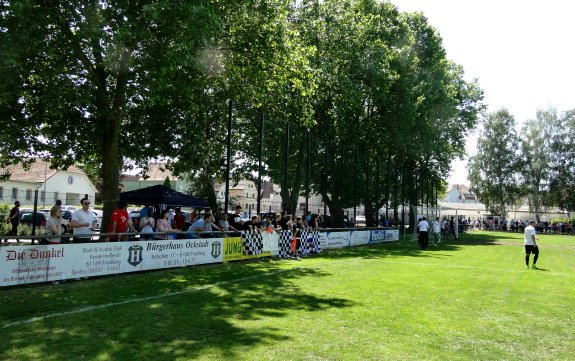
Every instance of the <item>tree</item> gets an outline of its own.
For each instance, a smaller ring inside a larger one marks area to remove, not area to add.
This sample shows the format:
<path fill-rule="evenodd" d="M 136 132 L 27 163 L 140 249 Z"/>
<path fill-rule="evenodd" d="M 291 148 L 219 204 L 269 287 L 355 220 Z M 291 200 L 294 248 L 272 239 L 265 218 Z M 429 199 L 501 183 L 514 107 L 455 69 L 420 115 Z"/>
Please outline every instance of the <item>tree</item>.
<path fill-rule="evenodd" d="M 565 210 L 571 211 L 575 210 L 575 108 L 562 114 L 552 126 L 554 129 L 551 140 L 551 153 L 549 167 L 549 186 L 550 196 L 554 204 Z"/>
<path fill-rule="evenodd" d="M 515 128 L 515 118 L 505 109 L 501 109 L 493 113 L 488 114 L 483 124 L 484 128 L 478 139 L 477 154 L 470 158 L 468 167 L 471 187 L 489 212 L 506 217 L 508 209 L 520 201 L 520 189 L 517 174 L 519 170 L 518 153 L 519 140 Z"/>
<path fill-rule="evenodd" d="M 164 186 L 171 189 L 172 188 L 170 178 L 169 180 L 169 176 L 166 176 L 165 181 L 164 179 L 163 186 Z"/>
<path fill-rule="evenodd" d="M 54 166 L 65 167 L 75 163 L 101 164 L 102 189 L 104 204 L 104 227 L 119 195 L 119 175 L 125 157 L 140 160 L 156 156 L 173 154 L 172 142 L 178 135 L 179 109 L 190 107 L 189 99 L 202 72 L 196 60 L 198 52 L 205 47 L 217 27 L 217 4 L 208 5 L 199 1 L 93 1 L 80 3 L 73 1 L 46 2 L 42 1 L 1 1 L 0 22 L 2 50 L 1 70 L 3 79 L 9 79 L 0 90 L 0 111 L 4 122 L 20 125 L 15 134 L 6 134 L 1 138 L 10 140 L 2 146 L 9 149 L 10 159 L 2 158 L 6 162 L 16 162 L 26 155 L 41 155 L 50 159 Z"/>
<path fill-rule="evenodd" d="M 546 111 L 538 110 L 536 114 L 536 119 L 528 120 L 524 125 L 521 131 L 520 153 L 522 158 L 522 163 L 520 168 L 521 182 L 522 187 L 531 211 L 535 214 L 537 222 L 540 220 L 540 213 L 547 207 L 551 206 L 551 198 L 549 197 L 550 175 L 549 168 L 552 158 L 552 141 L 554 132 L 558 123 L 557 111 L 554 108 Z"/>

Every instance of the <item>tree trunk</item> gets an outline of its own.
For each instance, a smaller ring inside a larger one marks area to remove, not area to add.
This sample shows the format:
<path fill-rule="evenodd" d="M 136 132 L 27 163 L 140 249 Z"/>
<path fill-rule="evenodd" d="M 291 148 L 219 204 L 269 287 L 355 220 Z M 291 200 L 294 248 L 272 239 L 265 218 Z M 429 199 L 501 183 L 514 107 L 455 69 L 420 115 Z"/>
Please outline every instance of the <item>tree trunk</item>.
<path fill-rule="evenodd" d="M 120 175 L 122 164 L 122 158 L 119 151 L 119 143 L 121 128 L 126 102 L 126 89 L 130 52 L 126 49 L 123 53 L 120 61 L 118 73 L 116 75 L 116 82 L 114 91 L 111 95 L 113 99 L 109 113 L 104 110 L 100 110 L 106 114 L 103 117 L 106 123 L 101 146 L 102 150 L 102 174 L 103 180 L 102 187 L 104 207 L 102 226 L 102 230 L 107 231 L 113 210 L 115 209 L 119 200 L 119 191 Z M 102 88 L 101 91 L 102 100 L 107 98 L 105 94 L 106 90 Z"/>

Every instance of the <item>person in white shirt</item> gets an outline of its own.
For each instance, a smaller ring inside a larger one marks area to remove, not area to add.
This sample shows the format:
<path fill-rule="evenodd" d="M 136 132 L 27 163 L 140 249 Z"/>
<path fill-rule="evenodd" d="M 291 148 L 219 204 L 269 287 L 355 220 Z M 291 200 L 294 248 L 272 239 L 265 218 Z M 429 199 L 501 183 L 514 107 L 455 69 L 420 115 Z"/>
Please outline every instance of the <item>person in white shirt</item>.
<path fill-rule="evenodd" d="M 419 230 L 420 236 L 420 248 L 423 249 L 427 249 L 428 247 L 428 243 L 429 239 L 428 237 L 429 225 L 426 219 L 426 217 L 423 217 L 417 226 Z"/>
<path fill-rule="evenodd" d="M 85 243 L 92 242 L 91 234 L 93 233 L 94 213 L 89 209 L 90 205 L 90 202 L 88 198 L 82 198 L 81 201 L 82 209 L 77 210 L 73 213 L 72 218 L 70 225 L 74 228 L 73 233 L 74 237 L 73 238 L 74 243 Z"/>
<path fill-rule="evenodd" d="M 538 246 L 536 242 L 540 239 L 534 235 L 536 235 L 535 225 L 537 221 L 531 220 L 528 225 L 525 229 L 524 234 L 524 240 L 526 256 L 525 257 L 526 266 L 529 267 L 529 262 L 530 254 L 533 253 L 534 257 L 533 262 L 531 268 L 537 269 L 536 263 L 537 263 L 539 252 Z"/>
<path fill-rule="evenodd" d="M 439 217 L 436 217 L 435 221 L 432 222 L 432 226 L 435 239 L 434 240 L 434 244 L 436 247 L 439 242 L 440 244 L 441 234 L 441 225 L 439 219 Z"/>

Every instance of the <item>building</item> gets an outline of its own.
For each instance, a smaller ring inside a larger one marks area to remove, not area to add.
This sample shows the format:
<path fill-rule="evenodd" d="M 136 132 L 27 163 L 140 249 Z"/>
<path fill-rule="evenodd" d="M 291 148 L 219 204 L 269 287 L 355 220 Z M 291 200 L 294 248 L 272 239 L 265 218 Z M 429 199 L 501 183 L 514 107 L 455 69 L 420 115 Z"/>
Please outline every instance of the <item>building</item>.
<path fill-rule="evenodd" d="M 484 204 L 480 203 L 477 197 L 467 186 L 459 184 L 454 184 L 451 189 L 447 192 L 446 198 L 440 202 L 439 207 L 430 213 L 437 213 L 437 215 L 448 216 L 454 216 L 462 218 L 481 219 L 492 217 L 498 217 L 501 215 L 494 215 L 489 213 Z M 525 204 L 515 207 L 509 207 L 506 219 L 517 219 L 526 220 L 535 219 L 535 214 L 533 214 L 527 205 Z M 540 213 L 541 221 L 550 220 L 556 218 L 562 218 L 566 216 L 564 212 L 556 208 L 542 210 Z"/>
<path fill-rule="evenodd" d="M 36 191 L 38 192 L 38 207 L 44 208 L 51 207 L 58 198 L 65 204 L 74 205 L 79 205 L 82 198 L 86 196 L 93 201 L 95 198 L 96 188 L 84 172 L 76 166 L 71 166 L 66 170 L 50 169 L 50 163 L 37 158 L 27 169 L 20 164 L 0 169 L 0 174 L 9 174 L 8 178 L 4 181 L 0 181 L 0 202 L 7 203 L 12 203 L 17 200 L 23 205 L 33 205 Z"/>
<path fill-rule="evenodd" d="M 454 184 L 450 190 L 447 193 L 445 201 L 447 203 L 479 203 L 479 202 L 476 196 L 467 186 L 460 184 Z"/>
<path fill-rule="evenodd" d="M 167 163 L 150 163 L 146 172 L 145 175 L 135 175 L 123 174 L 121 177 L 121 181 L 124 191 L 130 191 L 157 185 L 165 184 L 164 183 L 167 177 L 170 180 L 171 188 L 179 192 L 186 193 L 189 188 L 189 183 L 173 175 L 171 171 L 167 167 Z"/>
<path fill-rule="evenodd" d="M 230 210 L 233 210 L 236 205 L 240 205 L 246 213 L 252 214 L 257 211 L 257 183 L 247 180 L 241 180 L 236 184 L 230 183 L 229 194 Z M 282 208 L 281 187 L 268 181 L 262 181 L 262 197 L 260 203 L 260 208 L 261 212 L 281 212 Z M 323 213 L 324 206 L 320 195 L 310 194 L 308 201 L 308 209 L 313 212 Z M 218 186 L 217 197 L 217 201 L 223 205 L 225 201 L 225 183 Z M 305 211 L 306 198 L 301 195 L 298 199 L 298 214 L 303 214 Z"/>

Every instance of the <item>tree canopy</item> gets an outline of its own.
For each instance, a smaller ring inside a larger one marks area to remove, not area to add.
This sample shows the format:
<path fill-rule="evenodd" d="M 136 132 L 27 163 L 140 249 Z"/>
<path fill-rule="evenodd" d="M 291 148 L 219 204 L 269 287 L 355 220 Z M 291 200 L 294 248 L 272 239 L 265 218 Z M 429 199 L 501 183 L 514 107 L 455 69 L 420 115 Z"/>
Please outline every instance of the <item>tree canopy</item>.
<path fill-rule="evenodd" d="M 262 0 L 248 1 L 121 0 L 51 1 L 25 0 L 16 2 L 0 0 L 0 74 L 0 121 L 11 126 L 1 135 L 2 165 L 22 161 L 34 155 L 50 159 L 54 167 L 66 167 L 76 162 L 101 176 L 106 222 L 118 196 L 119 174 L 126 163 L 145 165 L 151 158 L 168 157 L 172 170 L 196 180 L 195 189 L 213 199 L 213 183 L 223 177 L 228 100 L 240 105 L 235 112 L 234 142 L 235 174 L 252 175 L 258 154 L 256 120 L 265 113 L 266 131 L 275 135 L 276 147 L 265 147 L 265 175 L 282 184 L 282 197 L 293 212 L 304 185 L 303 163 L 307 162 L 322 176 L 311 181 L 312 190 L 323 195 L 332 212 L 364 202 L 371 211 L 391 201 L 415 204 L 430 203 L 444 183 L 452 158 L 463 155 L 465 134 L 472 129 L 482 108 L 482 92 L 476 82 L 465 82 L 463 69 L 448 59 L 438 33 L 421 13 L 401 14 L 393 4 L 373 0 L 315 1 Z M 321 134 L 313 160 L 305 153 L 309 134 Z M 287 179 L 279 139 L 292 144 Z M 357 159 L 366 167 L 349 178 L 349 160 Z M 365 190 L 359 198 L 352 195 L 358 187 Z"/>

